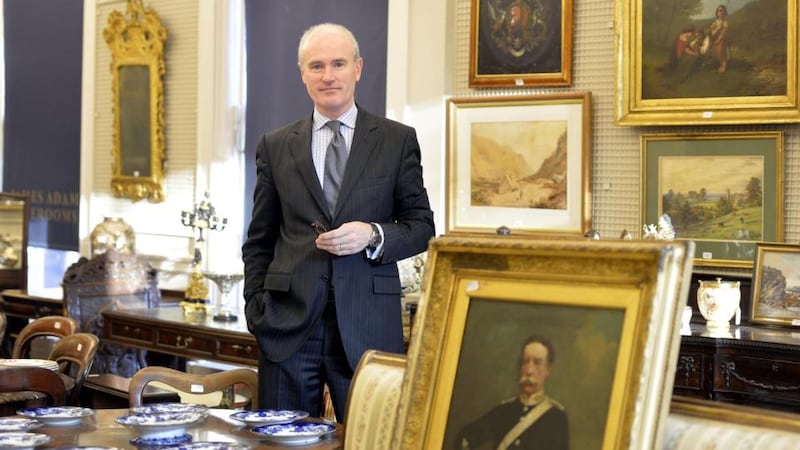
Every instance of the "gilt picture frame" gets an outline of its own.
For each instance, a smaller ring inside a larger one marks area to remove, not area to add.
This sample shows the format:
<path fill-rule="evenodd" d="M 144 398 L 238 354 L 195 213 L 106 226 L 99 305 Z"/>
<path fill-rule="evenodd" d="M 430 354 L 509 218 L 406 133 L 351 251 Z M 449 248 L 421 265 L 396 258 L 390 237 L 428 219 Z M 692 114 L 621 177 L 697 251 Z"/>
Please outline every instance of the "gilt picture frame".
<path fill-rule="evenodd" d="M 572 83 L 573 0 L 520 0 L 512 2 L 497 0 L 471 0 L 469 72 L 469 87 L 482 87 L 568 86 Z"/>
<path fill-rule="evenodd" d="M 800 121 L 800 97 L 798 90 L 798 4 L 792 0 L 740 0 L 723 4 L 715 0 L 703 0 L 697 4 L 673 2 L 668 10 L 646 0 L 617 0 L 615 7 L 616 95 L 615 120 L 618 125 L 693 125 L 790 123 Z"/>
<path fill-rule="evenodd" d="M 500 226 L 508 227 L 512 233 L 531 234 L 558 234 L 568 236 L 580 236 L 591 227 L 591 95 L 588 91 L 561 94 L 475 98 L 450 98 L 447 103 L 446 233 L 495 233 Z"/>
<path fill-rule="evenodd" d="M 668 423 L 668 430 L 664 438 L 668 448 L 680 448 L 686 444 L 693 448 L 716 447 L 722 442 L 740 442 L 753 448 L 794 448 L 800 446 L 800 418 L 793 412 L 684 396 L 673 396 Z"/>
<path fill-rule="evenodd" d="M 760 241 L 783 242 L 783 133 L 779 131 L 761 132 L 702 133 L 698 134 L 645 134 L 641 135 L 642 157 L 642 218 L 644 224 L 654 224 L 662 214 L 669 214 L 678 239 L 692 239 L 696 245 L 695 266 L 752 268 L 756 250 L 756 243 Z"/>
<path fill-rule="evenodd" d="M 800 326 L 800 286 L 797 279 L 797 269 L 800 265 L 800 247 L 795 245 L 760 242 L 755 245 L 757 249 L 753 271 L 753 284 L 751 306 L 751 322 L 772 325 L 779 325 L 796 327 Z"/>
<path fill-rule="evenodd" d="M 678 326 L 690 283 L 692 242 L 638 241 L 551 240 L 509 236 L 446 235 L 431 241 L 426 266 L 426 277 L 410 342 L 408 362 L 393 439 L 399 449 L 453 448 L 466 425 L 507 398 L 515 398 L 522 344 L 531 334 L 547 336 L 555 349 L 545 390 L 567 416 L 569 448 L 633 449 L 658 447 L 669 404 L 680 342 Z"/>

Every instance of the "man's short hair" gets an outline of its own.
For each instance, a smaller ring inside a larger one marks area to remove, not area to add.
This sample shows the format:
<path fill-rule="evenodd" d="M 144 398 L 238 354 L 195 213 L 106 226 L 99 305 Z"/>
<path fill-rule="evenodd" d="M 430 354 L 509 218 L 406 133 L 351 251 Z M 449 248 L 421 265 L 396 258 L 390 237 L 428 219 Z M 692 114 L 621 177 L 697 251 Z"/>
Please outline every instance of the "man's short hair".
<path fill-rule="evenodd" d="M 555 356 L 554 348 L 551 341 L 547 338 L 541 335 L 532 335 L 527 338 L 523 343 L 520 350 L 520 365 L 522 362 L 522 356 L 526 347 L 530 344 L 535 343 L 539 343 L 544 346 L 547 350 L 548 355 L 547 360 L 549 365 L 553 364 Z"/>
<path fill-rule="evenodd" d="M 319 29 L 337 29 L 343 32 L 352 42 L 354 49 L 354 61 L 357 61 L 360 57 L 360 52 L 358 43 L 352 32 L 346 27 L 342 25 L 333 23 L 320 23 L 312 26 L 305 30 L 299 42 L 298 49 L 298 66 L 302 66 L 302 52 L 312 34 Z"/>

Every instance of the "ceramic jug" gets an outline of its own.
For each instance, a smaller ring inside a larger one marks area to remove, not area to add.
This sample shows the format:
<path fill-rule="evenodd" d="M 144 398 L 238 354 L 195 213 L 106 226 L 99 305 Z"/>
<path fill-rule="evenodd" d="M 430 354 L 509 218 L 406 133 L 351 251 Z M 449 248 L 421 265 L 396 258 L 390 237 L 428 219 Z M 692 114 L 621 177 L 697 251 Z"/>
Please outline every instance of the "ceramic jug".
<path fill-rule="evenodd" d="M 707 320 L 707 326 L 712 328 L 729 327 L 730 321 L 738 311 L 740 303 L 740 281 L 723 281 L 720 277 L 713 281 L 699 281 L 699 287 L 697 293 L 697 300 L 698 308 L 701 314 Z"/>

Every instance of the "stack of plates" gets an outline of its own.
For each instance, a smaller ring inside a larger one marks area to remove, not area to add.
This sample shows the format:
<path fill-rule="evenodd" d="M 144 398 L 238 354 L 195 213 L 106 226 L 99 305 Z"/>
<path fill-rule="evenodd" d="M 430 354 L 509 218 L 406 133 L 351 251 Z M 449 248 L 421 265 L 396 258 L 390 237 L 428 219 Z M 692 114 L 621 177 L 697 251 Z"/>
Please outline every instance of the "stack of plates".
<path fill-rule="evenodd" d="M 84 417 L 88 417 L 94 414 L 93 410 L 89 408 L 70 406 L 60 406 L 56 407 L 43 407 L 27 408 L 18 410 L 16 414 L 30 418 L 51 426 L 64 426 L 78 424 Z"/>
<path fill-rule="evenodd" d="M 261 425 L 290 423 L 299 420 L 307 418 L 310 414 L 304 411 L 296 410 L 264 409 L 259 410 L 245 411 L 238 411 L 230 415 L 231 418 L 244 423 L 252 427 Z"/>
<path fill-rule="evenodd" d="M 54 371 L 58 371 L 59 367 L 57 362 L 51 360 L 43 359 L 24 358 L 20 359 L 0 359 L 0 366 L 17 367 L 39 367 L 48 369 Z"/>
<path fill-rule="evenodd" d="M 198 412 L 207 416 L 209 408 L 204 405 L 188 403 L 156 403 L 154 404 L 148 404 L 130 408 L 131 412 L 141 414 L 167 413 Z"/>
<path fill-rule="evenodd" d="M 308 421 L 295 421 L 295 422 L 283 424 L 264 425 L 253 428 L 251 431 L 269 441 L 286 445 L 292 445 L 311 444 L 332 433 L 335 431 L 335 425 L 328 423 Z"/>
<path fill-rule="evenodd" d="M 36 420 L 24 417 L 0 417 L 0 432 L 27 431 L 42 426 L 42 423 Z"/>
<path fill-rule="evenodd" d="M 44 434 L 23 432 L 11 432 L 9 433 L 0 433 L 0 448 L 20 448 L 31 449 L 49 443 L 52 438 Z"/>
<path fill-rule="evenodd" d="M 140 435 L 130 442 L 137 446 L 157 446 L 181 444 L 191 442 L 191 436 L 185 432 L 186 428 L 200 423 L 206 417 L 206 413 L 194 411 L 186 412 L 169 412 L 137 413 L 116 418 L 116 422 L 135 430 Z"/>

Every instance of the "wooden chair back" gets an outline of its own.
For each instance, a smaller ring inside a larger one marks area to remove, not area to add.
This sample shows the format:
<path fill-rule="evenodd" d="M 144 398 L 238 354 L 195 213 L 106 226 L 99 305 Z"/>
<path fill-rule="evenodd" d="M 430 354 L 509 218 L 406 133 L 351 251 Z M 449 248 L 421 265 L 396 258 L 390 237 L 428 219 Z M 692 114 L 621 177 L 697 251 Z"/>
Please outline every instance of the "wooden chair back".
<path fill-rule="evenodd" d="M 153 382 L 157 382 L 159 387 L 168 386 L 182 393 L 197 395 L 218 392 L 223 392 L 223 403 L 219 406 L 228 407 L 233 407 L 236 392 L 244 392 L 249 399 L 249 409 L 258 409 L 258 375 L 255 370 L 244 368 L 228 370 L 207 374 L 191 374 L 162 366 L 149 366 L 139 370 L 132 378 L 129 387 L 129 407 L 141 406 L 143 402 L 143 393 L 146 386 Z"/>
<path fill-rule="evenodd" d="M 64 382 L 58 374 L 50 369 L 39 367 L 0 367 L 0 398 L 10 393 L 9 397 L 13 400 L 13 394 L 28 391 L 39 392 L 45 395 L 45 404 L 49 406 L 57 406 L 64 405 L 66 400 L 66 394 Z"/>
<path fill-rule="evenodd" d="M 5 340 L 7 328 L 7 317 L 5 311 L 0 310 L 0 354 L 3 357 L 8 357 L 8 353 L 7 348 L 5 345 Z"/>
<path fill-rule="evenodd" d="M 93 334 L 85 333 L 76 333 L 64 337 L 55 345 L 50 354 L 49 359 L 58 362 L 61 373 L 74 379 L 74 386 L 68 395 L 68 402 L 74 405 L 78 404 L 82 387 L 92 367 L 99 344 L 99 338 Z"/>
<path fill-rule="evenodd" d="M 12 349 L 12 358 L 25 358 L 29 357 L 31 343 L 37 338 L 50 336 L 59 339 L 72 334 L 78 331 L 78 324 L 76 320 L 65 316 L 57 316 L 53 315 L 38 318 L 27 324 L 19 333 Z"/>

